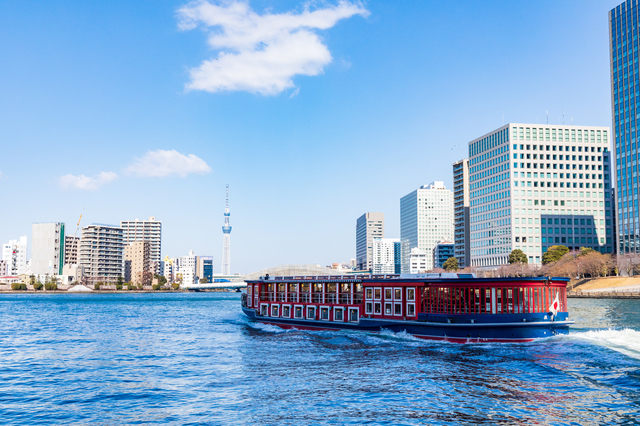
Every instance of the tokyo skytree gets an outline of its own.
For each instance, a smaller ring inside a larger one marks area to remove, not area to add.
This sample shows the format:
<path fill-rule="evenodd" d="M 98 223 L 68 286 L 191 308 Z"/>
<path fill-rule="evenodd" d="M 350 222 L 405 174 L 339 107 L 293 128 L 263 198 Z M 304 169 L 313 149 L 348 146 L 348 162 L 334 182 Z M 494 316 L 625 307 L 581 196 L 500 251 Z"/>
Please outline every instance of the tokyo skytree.
<path fill-rule="evenodd" d="M 230 225 L 229 198 L 229 186 L 227 183 L 226 188 L 226 205 L 224 215 L 224 226 L 222 227 L 223 235 L 223 249 L 222 266 L 221 273 L 224 275 L 231 275 L 230 260 L 230 235 L 232 228 Z"/>

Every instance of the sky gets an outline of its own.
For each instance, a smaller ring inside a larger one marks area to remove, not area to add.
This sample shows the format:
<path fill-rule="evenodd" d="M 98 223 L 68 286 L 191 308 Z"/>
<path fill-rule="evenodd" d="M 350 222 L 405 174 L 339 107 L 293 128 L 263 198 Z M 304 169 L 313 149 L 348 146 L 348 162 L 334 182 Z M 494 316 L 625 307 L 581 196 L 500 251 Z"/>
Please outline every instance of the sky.
<path fill-rule="evenodd" d="M 230 186 L 232 273 L 248 273 L 276 265 L 346 262 L 355 257 L 355 226 L 357 217 L 372 210 L 385 213 L 385 237 L 399 237 L 399 199 L 420 186 L 439 179 L 452 188 L 452 163 L 468 156 L 468 142 L 508 122 L 542 123 L 565 124 L 611 126 L 608 11 L 621 2 L 608 0 L 402 1 L 196 1 L 147 0 L 107 2 L 4 0 L 0 8 L 0 242 L 30 235 L 33 222 L 66 222 L 67 234 L 73 234 L 81 212 L 83 225 L 155 217 L 163 223 L 162 256 L 180 257 L 192 250 L 198 255 L 214 255 L 214 272 L 220 272 L 226 183 Z"/>

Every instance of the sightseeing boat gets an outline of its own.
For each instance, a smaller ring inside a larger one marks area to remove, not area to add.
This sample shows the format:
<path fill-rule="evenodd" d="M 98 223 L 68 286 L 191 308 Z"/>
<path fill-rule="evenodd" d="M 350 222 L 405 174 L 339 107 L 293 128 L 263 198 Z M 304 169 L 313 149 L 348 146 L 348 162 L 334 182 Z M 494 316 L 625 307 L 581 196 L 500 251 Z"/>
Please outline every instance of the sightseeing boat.
<path fill-rule="evenodd" d="M 284 328 L 311 330 L 349 330 L 406 332 L 416 337 L 462 343 L 485 342 L 523 342 L 567 332 L 571 322 L 568 317 L 566 293 L 567 278 L 547 277 L 499 278 L 478 278 L 473 274 L 438 273 L 432 274 L 311 276 L 265 276 L 258 280 L 247 281 L 247 291 L 242 297 L 242 308 L 245 315 L 254 320 Z"/>

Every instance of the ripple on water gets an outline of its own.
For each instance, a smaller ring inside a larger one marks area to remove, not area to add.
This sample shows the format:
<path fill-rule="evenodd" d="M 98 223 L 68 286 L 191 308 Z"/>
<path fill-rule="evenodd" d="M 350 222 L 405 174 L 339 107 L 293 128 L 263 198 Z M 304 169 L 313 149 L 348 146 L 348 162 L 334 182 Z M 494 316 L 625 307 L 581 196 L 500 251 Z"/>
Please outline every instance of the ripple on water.
<path fill-rule="evenodd" d="M 382 332 L 284 330 L 278 327 L 251 322 L 241 314 L 238 294 L 206 294 L 66 295 L 0 295 L 0 416 L 3 424 L 425 424 L 633 424 L 640 415 L 640 309 L 630 301 L 570 300 L 576 325 L 571 333 L 524 344 L 454 344 L 423 340 L 404 333 Z"/>

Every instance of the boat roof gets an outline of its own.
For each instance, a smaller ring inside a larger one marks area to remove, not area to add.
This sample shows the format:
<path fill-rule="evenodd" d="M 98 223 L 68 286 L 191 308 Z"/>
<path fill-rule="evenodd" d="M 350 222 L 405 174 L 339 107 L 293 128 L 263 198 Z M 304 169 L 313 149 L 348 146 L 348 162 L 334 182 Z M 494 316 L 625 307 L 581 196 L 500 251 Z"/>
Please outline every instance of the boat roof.
<path fill-rule="evenodd" d="M 426 282 L 502 282 L 525 281 L 570 281 L 570 278 L 564 277 L 510 277 L 478 278 L 475 274 L 461 273 L 424 273 L 422 274 L 356 274 L 340 275 L 318 276 L 272 276 L 266 275 L 257 280 L 247 280 L 248 283 L 273 282 L 326 282 L 333 283 L 378 282 L 381 280 L 397 282 L 409 282 L 413 281 Z"/>

